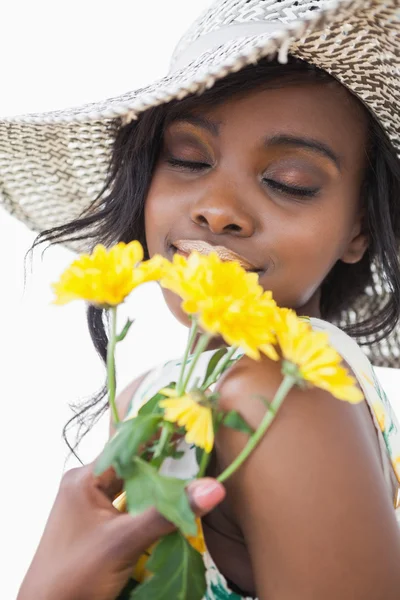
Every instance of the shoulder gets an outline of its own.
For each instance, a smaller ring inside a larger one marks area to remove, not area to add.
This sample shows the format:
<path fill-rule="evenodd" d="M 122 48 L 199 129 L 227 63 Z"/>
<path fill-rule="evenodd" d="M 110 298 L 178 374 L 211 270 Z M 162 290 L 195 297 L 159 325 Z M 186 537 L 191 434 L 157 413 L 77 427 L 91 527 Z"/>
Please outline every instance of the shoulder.
<path fill-rule="evenodd" d="M 386 567 L 376 557 L 393 552 L 400 561 L 398 530 L 373 439 L 366 433 L 362 405 L 352 405 L 338 400 L 322 390 L 293 388 L 289 393 L 272 425 L 256 449 L 238 471 L 227 482 L 228 500 L 236 521 L 243 532 L 254 570 L 257 590 L 262 597 L 292 597 L 301 586 L 308 592 L 298 598 L 319 597 L 339 598 L 346 578 L 349 591 L 354 588 L 355 596 L 368 598 L 379 597 L 361 593 L 370 586 L 379 586 L 378 569 L 382 578 Z M 282 379 L 279 364 L 266 359 L 256 362 L 243 357 L 223 378 L 219 387 L 220 401 L 224 409 L 237 410 L 255 430 L 265 414 L 266 407 L 261 398 L 272 399 Z M 220 468 L 228 467 L 247 442 L 245 434 L 221 427 L 216 440 L 216 452 Z M 375 559 L 376 571 L 370 582 L 367 575 L 357 589 L 357 579 Z M 324 553 L 324 566 L 314 579 L 310 578 L 309 565 L 321 564 L 321 548 Z M 327 577 L 334 582 L 331 596 L 324 595 Z M 264 564 L 269 564 L 268 577 L 265 573 Z M 349 575 L 348 567 L 351 563 L 353 574 Z M 279 588 L 283 595 L 272 593 Z"/>
<path fill-rule="evenodd" d="M 133 397 L 137 390 L 148 374 L 148 371 L 134 380 L 128 385 L 124 389 L 118 396 L 116 401 L 117 405 L 118 412 L 120 419 L 124 419 L 129 409 L 131 401 Z M 110 423 L 109 430 L 110 438 L 115 432 L 115 431 L 111 417 L 110 418 Z"/>
<path fill-rule="evenodd" d="M 335 398 L 327 392 L 315 387 L 303 389 L 295 386 L 289 393 L 266 435 L 259 446 L 267 452 L 284 451 L 286 457 L 291 454 L 299 460 L 309 461 L 310 467 L 322 453 L 339 461 L 344 460 L 349 452 L 357 459 L 357 466 L 365 464 L 378 466 L 377 476 L 383 479 L 376 447 L 376 438 L 373 427 L 367 430 L 365 417 L 369 410 L 364 402 L 353 405 Z M 236 410 L 242 415 L 252 428 L 256 429 L 267 409 L 266 404 L 272 400 L 282 381 L 281 364 L 265 358 L 257 362 L 244 356 L 226 374 L 221 380 L 218 389 L 221 407 L 225 410 Z M 227 453 L 232 445 L 231 451 L 234 455 L 245 440 L 244 435 L 223 427 L 221 432 L 226 439 L 220 451 Z"/>

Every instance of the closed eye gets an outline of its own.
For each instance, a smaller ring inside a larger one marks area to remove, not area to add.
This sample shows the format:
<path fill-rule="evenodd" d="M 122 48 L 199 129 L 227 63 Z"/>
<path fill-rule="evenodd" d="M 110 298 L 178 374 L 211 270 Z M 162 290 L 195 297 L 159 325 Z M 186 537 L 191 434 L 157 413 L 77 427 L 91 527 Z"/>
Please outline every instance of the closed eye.
<path fill-rule="evenodd" d="M 167 163 L 182 170 L 186 170 L 194 172 L 197 171 L 201 171 L 211 167 L 211 165 L 207 163 L 191 161 L 184 160 L 173 157 L 168 157 Z"/>
<path fill-rule="evenodd" d="M 295 186 L 289 186 L 277 181 L 270 179 L 264 178 L 263 181 L 265 183 L 271 188 L 276 191 L 289 196 L 300 197 L 312 197 L 316 196 L 319 191 L 319 188 L 315 188 Z"/>
<path fill-rule="evenodd" d="M 289 196 L 302 197 L 314 197 L 318 192 L 320 188 L 314 188 L 295 186 L 289 186 L 280 182 L 270 179 L 264 178 L 263 182 L 276 191 Z M 210 163 L 183 160 L 170 156 L 167 160 L 168 164 L 179 169 L 194 172 L 202 171 L 211 167 Z"/>

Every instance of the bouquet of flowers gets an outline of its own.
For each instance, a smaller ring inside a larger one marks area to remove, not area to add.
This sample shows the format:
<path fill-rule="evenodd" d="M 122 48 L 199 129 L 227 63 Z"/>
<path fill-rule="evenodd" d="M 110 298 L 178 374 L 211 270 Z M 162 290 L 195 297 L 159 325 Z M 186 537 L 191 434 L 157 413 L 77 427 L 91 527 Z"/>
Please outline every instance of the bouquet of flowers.
<path fill-rule="evenodd" d="M 258 282 L 258 274 L 247 272 L 236 262 L 223 262 L 214 252 L 206 256 L 194 253 L 187 258 L 176 253 L 171 263 L 159 255 L 143 261 L 143 250 L 138 240 L 127 244 L 119 243 L 108 250 L 99 244 L 91 255 L 81 255 L 62 275 L 58 283 L 54 284 L 55 304 L 63 304 L 76 299 L 82 299 L 110 312 L 107 363 L 108 398 L 116 433 L 106 445 L 96 464 L 97 475 L 112 466 L 124 484 L 124 492 L 115 502 L 116 506 L 135 515 L 153 506 L 176 527 L 176 532 L 164 537 L 133 567 L 132 580 L 120 597 L 135 600 L 170 598 L 185 600 L 202 600 L 206 590 L 205 570 L 202 555 L 206 550 L 199 519 L 192 512 L 185 491 L 188 481 L 164 475 L 159 471 L 167 458 L 178 460 L 184 455 L 180 447 L 182 441 L 195 446 L 199 478 L 205 473 L 218 429 L 223 426 L 247 433 L 248 441 L 233 463 L 218 476 L 219 481 L 226 481 L 248 457 L 271 425 L 292 386 L 317 386 L 328 391 L 339 399 L 354 403 L 361 401 L 363 397 L 355 381 L 347 372 L 338 353 L 329 344 L 327 334 L 313 331 L 307 319 L 298 317 L 294 311 L 277 307 L 270 291 L 264 291 Z M 117 332 L 117 309 L 134 289 L 148 281 L 158 281 L 161 286 L 177 294 L 182 300 L 182 309 L 190 317 L 191 325 L 178 379 L 159 390 L 131 417 L 121 421 L 116 404 L 115 345 L 123 341 L 133 323 L 129 318 L 121 331 Z M 256 430 L 252 429 L 238 412 L 221 410 L 218 392 L 209 389 L 241 354 L 260 361 L 262 353 L 275 361 L 280 361 L 283 380 L 274 398 L 265 398 L 265 415 Z M 192 376 L 199 357 L 216 335 L 227 344 L 212 354 L 203 380 L 193 380 Z"/>

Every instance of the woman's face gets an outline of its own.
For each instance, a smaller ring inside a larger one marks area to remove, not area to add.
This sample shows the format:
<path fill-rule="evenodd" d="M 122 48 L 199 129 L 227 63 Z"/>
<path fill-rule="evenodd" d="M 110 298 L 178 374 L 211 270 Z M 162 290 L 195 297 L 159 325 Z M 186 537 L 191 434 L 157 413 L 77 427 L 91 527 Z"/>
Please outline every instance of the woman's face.
<path fill-rule="evenodd" d="M 223 256 L 226 249 L 241 257 L 248 269 L 258 271 L 261 285 L 272 292 L 278 304 L 309 316 L 319 316 L 319 287 L 338 259 L 351 264 L 361 259 L 366 247 L 366 239 L 361 230 L 360 188 L 366 161 L 367 120 L 355 100 L 338 84 L 305 84 L 255 91 L 241 97 L 237 96 L 211 109 L 198 109 L 171 122 L 166 128 L 163 149 L 155 169 L 145 208 L 146 238 L 150 256 L 158 253 L 170 259 L 177 250 L 184 254 L 196 249 L 206 253 L 214 246 Z M 165 293 L 171 311 L 181 320 L 180 300 L 170 292 Z"/>

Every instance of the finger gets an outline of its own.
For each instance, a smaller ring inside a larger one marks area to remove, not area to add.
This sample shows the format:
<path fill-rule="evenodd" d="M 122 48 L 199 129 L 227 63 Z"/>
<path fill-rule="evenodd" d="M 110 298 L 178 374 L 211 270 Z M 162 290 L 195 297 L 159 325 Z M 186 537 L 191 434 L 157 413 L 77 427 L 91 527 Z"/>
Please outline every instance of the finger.
<path fill-rule="evenodd" d="M 133 517 L 126 513 L 113 521 L 115 535 L 108 539 L 112 546 L 111 553 L 118 557 L 134 563 L 142 553 L 152 544 L 160 538 L 175 530 L 175 526 L 168 521 L 154 508 L 150 508 L 138 516 Z M 212 509 L 224 499 L 225 495 L 224 485 L 210 478 L 204 478 L 191 483 L 188 487 L 188 495 L 191 506 L 197 516 L 202 516 Z"/>
<path fill-rule="evenodd" d="M 97 458 L 87 465 L 78 469 L 82 471 L 82 476 L 87 480 L 89 484 L 95 483 L 94 484 L 110 501 L 114 500 L 117 495 L 120 494 L 123 488 L 123 481 L 118 478 L 113 467 L 109 468 L 100 475 L 95 475 L 94 471 L 98 458 Z"/>
<path fill-rule="evenodd" d="M 154 507 L 148 509 L 141 514 L 133 517 L 128 513 L 121 514 L 113 522 L 113 535 L 108 535 L 107 541 L 109 546 L 108 553 L 115 558 L 122 560 L 128 564 L 135 564 L 139 557 L 157 540 L 175 530 L 175 526 L 164 518 Z"/>
<path fill-rule="evenodd" d="M 102 491 L 111 501 L 122 491 L 123 487 L 123 481 L 119 478 L 117 476 L 113 467 L 111 467 L 100 475 L 95 477 L 95 483 L 96 487 Z"/>
<path fill-rule="evenodd" d="M 224 486 L 216 480 L 211 478 L 201 478 L 203 479 L 196 480 L 190 483 L 187 488 L 187 492 L 192 510 L 199 516 L 202 516 L 211 510 L 216 506 L 224 499 L 226 494 Z"/>

